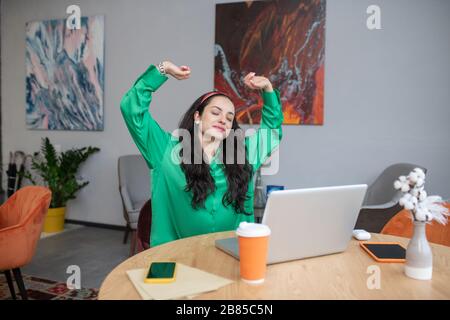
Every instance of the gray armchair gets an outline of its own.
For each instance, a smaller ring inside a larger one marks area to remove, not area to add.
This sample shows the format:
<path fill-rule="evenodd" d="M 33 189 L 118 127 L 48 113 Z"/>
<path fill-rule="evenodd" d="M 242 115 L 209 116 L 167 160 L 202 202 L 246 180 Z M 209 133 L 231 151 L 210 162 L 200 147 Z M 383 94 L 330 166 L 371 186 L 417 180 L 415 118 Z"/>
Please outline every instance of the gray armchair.
<path fill-rule="evenodd" d="M 419 165 L 404 163 L 398 163 L 387 167 L 369 187 L 366 193 L 366 195 L 356 223 L 355 229 L 364 229 L 370 232 L 379 233 L 390 219 L 402 209 L 398 202 L 401 196 L 401 192 L 394 189 L 393 185 L 395 180 L 402 175 L 407 175 L 415 168 L 419 167 L 426 173 L 427 169 Z"/>
<path fill-rule="evenodd" d="M 149 169 L 144 159 L 141 155 L 128 155 L 119 157 L 118 163 L 119 189 L 123 205 L 123 211 L 126 222 L 126 229 L 123 242 L 126 243 L 128 235 L 131 231 L 132 237 L 130 247 L 130 256 L 134 254 L 136 250 L 137 238 L 136 233 L 140 210 L 151 196 L 150 190 Z"/>

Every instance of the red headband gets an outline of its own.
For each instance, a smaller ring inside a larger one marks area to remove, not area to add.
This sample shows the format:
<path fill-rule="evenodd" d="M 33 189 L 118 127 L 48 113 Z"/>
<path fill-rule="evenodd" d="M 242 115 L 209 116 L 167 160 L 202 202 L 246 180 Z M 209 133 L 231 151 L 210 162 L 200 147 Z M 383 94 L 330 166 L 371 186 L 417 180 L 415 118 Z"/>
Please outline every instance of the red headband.
<path fill-rule="evenodd" d="M 207 99 L 212 96 L 217 95 L 224 95 L 229 98 L 232 99 L 228 96 L 229 95 L 225 93 L 220 91 L 214 90 L 216 91 L 212 91 L 205 94 L 200 103 L 201 104 Z"/>

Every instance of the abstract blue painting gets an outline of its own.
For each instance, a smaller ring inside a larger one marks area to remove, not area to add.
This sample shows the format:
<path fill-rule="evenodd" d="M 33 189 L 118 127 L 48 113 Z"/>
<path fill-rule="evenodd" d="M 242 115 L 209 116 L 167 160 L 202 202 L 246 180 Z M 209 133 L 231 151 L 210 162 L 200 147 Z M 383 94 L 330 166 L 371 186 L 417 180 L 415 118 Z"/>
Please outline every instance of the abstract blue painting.
<path fill-rule="evenodd" d="M 65 19 L 30 22 L 26 23 L 26 123 L 28 129 L 103 131 L 104 53 L 104 16 L 97 15 L 88 17 L 81 17 L 81 29 L 71 29 L 67 28 Z"/>

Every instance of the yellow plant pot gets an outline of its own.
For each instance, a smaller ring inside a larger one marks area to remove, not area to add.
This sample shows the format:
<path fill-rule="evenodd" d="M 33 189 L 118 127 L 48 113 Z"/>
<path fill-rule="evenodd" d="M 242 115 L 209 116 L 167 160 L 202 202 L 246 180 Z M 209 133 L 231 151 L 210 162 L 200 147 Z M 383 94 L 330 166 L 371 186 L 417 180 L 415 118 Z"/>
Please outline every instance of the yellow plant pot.
<path fill-rule="evenodd" d="M 61 207 L 59 208 L 49 208 L 45 218 L 43 232 L 50 233 L 58 232 L 64 230 L 65 212 L 66 207 Z"/>

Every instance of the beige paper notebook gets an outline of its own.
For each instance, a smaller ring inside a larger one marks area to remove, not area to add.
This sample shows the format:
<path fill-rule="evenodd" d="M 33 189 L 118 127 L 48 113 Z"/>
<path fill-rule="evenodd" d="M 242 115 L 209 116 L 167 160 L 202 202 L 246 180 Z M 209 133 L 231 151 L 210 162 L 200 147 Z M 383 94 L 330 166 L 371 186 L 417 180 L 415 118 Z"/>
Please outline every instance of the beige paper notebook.
<path fill-rule="evenodd" d="M 157 300 L 176 299 L 187 297 L 192 297 L 207 292 L 216 290 L 234 282 L 228 279 L 211 274 L 201 270 L 177 263 L 176 281 L 172 283 L 162 284 L 150 284 L 143 282 L 148 270 L 144 268 L 128 270 L 127 274 L 136 289 L 144 300 L 149 300 L 153 299 Z"/>

